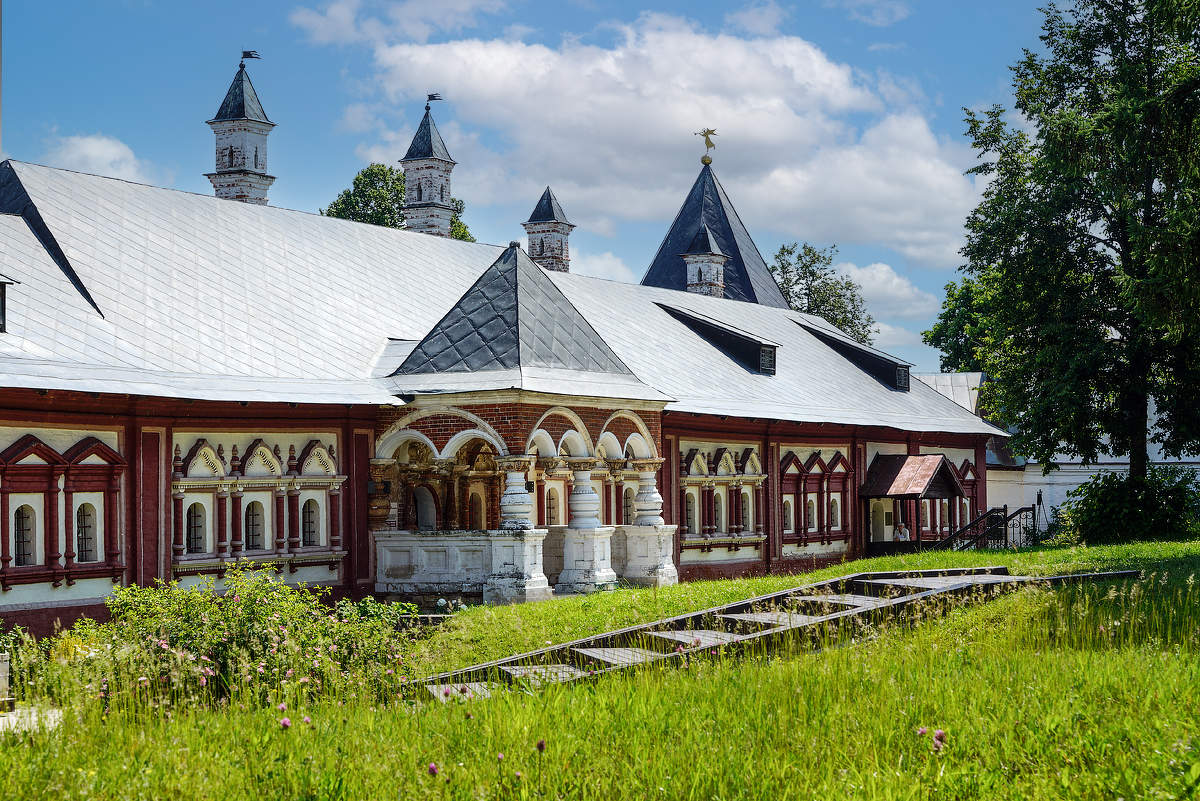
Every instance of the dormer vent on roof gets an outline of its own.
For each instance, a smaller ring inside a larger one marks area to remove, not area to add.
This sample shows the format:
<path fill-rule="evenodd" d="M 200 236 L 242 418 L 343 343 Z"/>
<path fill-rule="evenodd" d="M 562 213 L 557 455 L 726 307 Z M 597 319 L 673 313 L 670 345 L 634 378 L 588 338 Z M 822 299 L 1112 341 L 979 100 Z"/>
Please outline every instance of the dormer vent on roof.
<path fill-rule="evenodd" d="M 796 323 L 808 331 L 841 355 L 890 389 L 905 392 L 910 391 L 910 370 L 912 364 L 854 340 L 824 319 L 810 315 L 803 315 Z"/>
<path fill-rule="evenodd" d="M 764 375 L 776 375 L 778 344 L 704 315 L 691 309 L 658 303 L 659 307 L 748 371 Z"/>

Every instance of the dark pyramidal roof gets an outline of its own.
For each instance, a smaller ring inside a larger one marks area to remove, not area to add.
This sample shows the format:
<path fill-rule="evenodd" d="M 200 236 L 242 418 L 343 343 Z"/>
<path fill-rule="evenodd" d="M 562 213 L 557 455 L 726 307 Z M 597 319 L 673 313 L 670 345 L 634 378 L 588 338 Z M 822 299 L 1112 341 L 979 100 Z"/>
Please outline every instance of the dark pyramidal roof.
<path fill-rule="evenodd" d="M 257 96 L 244 64 L 239 64 L 239 68 L 216 115 L 210 122 L 247 119 L 260 122 L 273 124 L 267 117 Z"/>
<path fill-rule="evenodd" d="M 685 200 L 642 281 L 642 285 L 681 290 L 686 290 L 686 267 L 681 254 L 688 252 L 702 227 L 706 227 L 713 250 L 728 256 L 724 269 L 725 298 L 788 309 L 786 301 L 746 228 L 741 221 L 710 165 L 705 165 Z"/>
<path fill-rule="evenodd" d="M 393 375 L 490 371 L 527 367 L 544 367 L 632 376 L 631 372 L 541 268 L 531 261 L 515 242 L 510 245 L 415 348 Z"/>
<path fill-rule="evenodd" d="M 454 163 L 432 118 L 428 103 L 425 108 L 425 112 L 412 141 L 402 161 L 431 158 L 435 158 Z"/>
<path fill-rule="evenodd" d="M 570 225 L 559 202 L 548 185 L 544 191 L 535 208 L 526 223 L 542 222 L 558 222 Z"/>
<path fill-rule="evenodd" d="M 724 255 L 717 244 L 715 236 L 706 224 L 702 224 L 696 234 L 684 255 L 699 255 L 703 254 L 723 256 Z"/>

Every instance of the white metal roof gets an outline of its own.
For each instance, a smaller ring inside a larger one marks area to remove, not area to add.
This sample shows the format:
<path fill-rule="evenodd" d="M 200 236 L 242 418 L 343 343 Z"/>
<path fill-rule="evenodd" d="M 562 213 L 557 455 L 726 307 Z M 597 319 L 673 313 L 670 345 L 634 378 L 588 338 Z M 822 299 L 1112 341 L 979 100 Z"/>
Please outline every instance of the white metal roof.
<path fill-rule="evenodd" d="M 354 403 L 397 403 L 387 376 L 501 254 L 502 248 L 356 223 L 267 206 L 259 206 L 17 162 L 7 162 L 13 173 L 104 316 L 88 305 L 20 215 L 0 213 L 0 272 L 22 283 L 9 287 L 8 333 L 0 335 L 0 386 L 109 392 L 198 399 Z M 813 323 L 800 314 L 767 306 L 553 272 L 549 277 L 641 383 L 674 400 L 667 409 L 743 417 L 888 426 L 904 430 L 991 433 L 999 431 L 919 381 L 906 393 L 888 388 L 849 362 L 798 323 Z M 778 344 L 776 376 L 749 372 L 657 305 L 675 305 Z M 538 370 L 522 377 L 525 387 L 548 393 L 621 397 L 609 377 Z"/>

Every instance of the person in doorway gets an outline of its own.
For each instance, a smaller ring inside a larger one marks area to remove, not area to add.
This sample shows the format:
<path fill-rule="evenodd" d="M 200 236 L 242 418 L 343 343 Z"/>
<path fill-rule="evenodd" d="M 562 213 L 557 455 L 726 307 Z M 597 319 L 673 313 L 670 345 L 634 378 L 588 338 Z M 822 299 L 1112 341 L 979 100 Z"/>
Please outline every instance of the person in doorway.
<path fill-rule="evenodd" d="M 901 520 L 896 527 L 895 536 L 895 540 L 906 542 L 911 541 L 911 535 L 903 520 L 902 522 Z"/>

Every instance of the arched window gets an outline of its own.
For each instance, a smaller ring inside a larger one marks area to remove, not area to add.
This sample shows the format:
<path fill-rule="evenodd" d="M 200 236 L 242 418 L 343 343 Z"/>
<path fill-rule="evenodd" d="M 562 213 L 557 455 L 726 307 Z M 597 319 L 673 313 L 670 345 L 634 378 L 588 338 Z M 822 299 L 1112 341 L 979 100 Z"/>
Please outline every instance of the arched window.
<path fill-rule="evenodd" d="M 413 494 L 416 505 L 417 529 L 423 531 L 435 530 L 437 526 L 437 516 L 436 503 L 432 492 L 426 487 L 417 487 Z"/>
<path fill-rule="evenodd" d="M 259 169 L 259 159 L 258 148 L 256 145 L 254 152 L 254 165 L 255 169 Z"/>
<path fill-rule="evenodd" d="M 559 496 L 557 490 L 552 487 L 547 487 L 545 491 L 545 515 L 546 525 L 559 525 Z"/>
<path fill-rule="evenodd" d="M 687 534 L 694 535 L 698 533 L 696 519 L 696 503 L 695 496 L 690 493 L 686 495 L 685 503 L 686 525 Z"/>
<path fill-rule="evenodd" d="M 189 505 L 186 514 L 186 537 L 185 545 L 187 554 L 198 554 L 206 552 L 206 518 L 204 506 L 199 501 Z"/>
<path fill-rule="evenodd" d="M 636 519 L 636 505 L 635 501 L 636 493 L 632 487 L 628 487 L 624 490 L 623 499 L 623 520 L 626 525 L 633 525 Z"/>
<path fill-rule="evenodd" d="M 75 558 L 77 562 L 92 562 L 97 561 L 96 539 L 96 516 L 94 506 L 88 503 L 83 503 L 76 509 L 76 554 Z"/>
<path fill-rule="evenodd" d="M 417 201 L 422 201 L 422 184 L 418 181 L 416 188 L 416 196 Z"/>
<path fill-rule="evenodd" d="M 726 530 L 725 519 L 723 514 L 722 497 L 714 492 L 713 499 L 713 525 L 714 533 L 721 533 Z"/>
<path fill-rule="evenodd" d="M 307 499 L 302 508 L 302 546 L 307 547 L 317 546 L 321 544 L 321 539 L 319 529 L 319 505 L 315 499 Z"/>
<path fill-rule="evenodd" d="M 228 148 L 228 167 L 233 169 L 234 165 L 234 149 L 231 144 Z"/>
<path fill-rule="evenodd" d="M 742 493 L 741 500 L 741 527 L 744 532 L 751 530 L 750 515 L 750 495 L 747 493 Z"/>
<path fill-rule="evenodd" d="M 483 530 L 487 527 L 484 521 L 483 504 L 482 499 L 478 493 L 471 493 L 469 500 L 469 523 L 468 528 L 472 530 Z"/>
<path fill-rule="evenodd" d="M 33 508 L 28 505 L 23 505 L 16 510 L 14 517 L 14 554 L 16 566 L 25 566 L 32 565 L 34 561 L 35 515 Z"/>
<path fill-rule="evenodd" d="M 813 531 L 817 529 L 816 509 L 816 505 L 814 500 L 810 498 L 807 500 L 805 508 L 806 512 L 806 529 L 809 531 Z"/>
<path fill-rule="evenodd" d="M 445 185 L 443 184 L 440 188 L 440 198 L 442 202 L 445 202 L 446 197 L 445 192 Z"/>
<path fill-rule="evenodd" d="M 256 500 L 247 505 L 244 515 L 245 520 L 244 529 L 244 544 L 245 550 L 262 550 L 264 546 L 264 512 L 262 504 Z"/>
<path fill-rule="evenodd" d="M 840 505 L 837 498 L 831 498 L 829 505 L 829 525 L 830 529 L 840 529 Z"/>
<path fill-rule="evenodd" d="M 786 499 L 783 503 L 783 527 L 785 533 L 790 533 L 794 531 L 794 524 L 792 512 L 792 502 Z"/>

